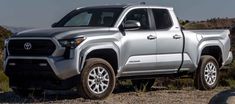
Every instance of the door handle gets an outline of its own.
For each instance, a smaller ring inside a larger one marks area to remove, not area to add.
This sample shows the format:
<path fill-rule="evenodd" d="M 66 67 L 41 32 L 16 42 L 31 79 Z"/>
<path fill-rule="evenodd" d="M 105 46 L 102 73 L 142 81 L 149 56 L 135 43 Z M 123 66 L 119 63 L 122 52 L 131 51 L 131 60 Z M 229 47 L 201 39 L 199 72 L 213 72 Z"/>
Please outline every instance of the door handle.
<path fill-rule="evenodd" d="M 178 39 L 183 38 L 179 35 L 175 35 L 174 34 L 173 39 Z"/>
<path fill-rule="evenodd" d="M 149 40 L 152 40 L 158 38 L 156 36 L 150 35 L 146 38 Z"/>

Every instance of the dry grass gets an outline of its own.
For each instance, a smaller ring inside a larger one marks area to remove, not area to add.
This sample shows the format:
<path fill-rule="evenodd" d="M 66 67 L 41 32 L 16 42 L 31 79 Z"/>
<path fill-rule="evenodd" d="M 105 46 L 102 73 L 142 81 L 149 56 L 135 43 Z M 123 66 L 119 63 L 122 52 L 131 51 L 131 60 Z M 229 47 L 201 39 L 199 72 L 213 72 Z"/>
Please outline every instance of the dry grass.
<path fill-rule="evenodd" d="M 6 92 L 10 91 L 8 77 L 2 72 L 4 71 L 0 71 L 0 90 L 4 91 L 2 92 Z"/>

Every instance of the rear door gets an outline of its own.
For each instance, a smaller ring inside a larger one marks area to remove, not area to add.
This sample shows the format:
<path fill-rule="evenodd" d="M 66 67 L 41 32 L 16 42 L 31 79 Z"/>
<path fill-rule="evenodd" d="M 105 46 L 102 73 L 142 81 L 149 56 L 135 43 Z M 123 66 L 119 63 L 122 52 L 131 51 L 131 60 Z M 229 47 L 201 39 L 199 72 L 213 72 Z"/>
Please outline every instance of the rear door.
<path fill-rule="evenodd" d="M 183 36 L 180 29 L 178 25 L 174 24 L 172 19 L 171 16 L 171 15 L 175 15 L 170 13 L 174 13 L 173 10 L 170 12 L 166 9 L 152 9 L 153 17 L 155 24 L 156 29 L 155 33 L 157 37 L 156 47 L 157 47 L 157 69 L 160 70 L 164 69 L 164 71 L 168 70 L 173 71 L 177 70 L 180 66 L 182 61 L 183 39 Z"/>

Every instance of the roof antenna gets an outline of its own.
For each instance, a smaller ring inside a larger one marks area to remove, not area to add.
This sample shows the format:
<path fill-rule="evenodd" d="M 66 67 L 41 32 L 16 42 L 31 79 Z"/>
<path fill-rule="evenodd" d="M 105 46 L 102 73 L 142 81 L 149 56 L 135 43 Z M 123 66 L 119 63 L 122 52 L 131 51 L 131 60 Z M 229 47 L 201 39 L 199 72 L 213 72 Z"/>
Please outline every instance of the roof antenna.
<path fill-rule="evenodd" d="M 145 2 L 140 2 L 140 5 L 145 5 L 147 3 Z"/>

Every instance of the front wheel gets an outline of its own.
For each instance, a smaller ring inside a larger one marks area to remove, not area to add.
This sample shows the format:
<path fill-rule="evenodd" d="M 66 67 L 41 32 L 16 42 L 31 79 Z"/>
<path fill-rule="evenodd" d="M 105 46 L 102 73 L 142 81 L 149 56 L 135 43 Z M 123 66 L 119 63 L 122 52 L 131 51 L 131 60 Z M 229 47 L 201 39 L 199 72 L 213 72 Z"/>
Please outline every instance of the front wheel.
<path fill-rule="evenodd" d="M 93 58 L 86 60 L 85 66 L 81 74 L 80 82 L 81 82 L 79 86 L 80 92 L 83 97 L 91 99 L 103 99 L 107 97 L 112 93 L 115 86 L 116 79 L 115 78 L 115 74 L 113 69 L 111 65 L 106 61 L 102 59 L 98 58 Z"/>
<path fill-rule="evenodd" d="M 196 88 L 200 90 L 208 90 L 213 89 L 217 86 L 219 78 L 219 66 L 215 58 L 211 56 L 207 55 L 203 56 L 202 56 L 199 63 L 198 69 L 197 69 L 194 83 Z"/>

